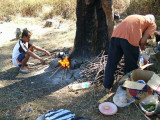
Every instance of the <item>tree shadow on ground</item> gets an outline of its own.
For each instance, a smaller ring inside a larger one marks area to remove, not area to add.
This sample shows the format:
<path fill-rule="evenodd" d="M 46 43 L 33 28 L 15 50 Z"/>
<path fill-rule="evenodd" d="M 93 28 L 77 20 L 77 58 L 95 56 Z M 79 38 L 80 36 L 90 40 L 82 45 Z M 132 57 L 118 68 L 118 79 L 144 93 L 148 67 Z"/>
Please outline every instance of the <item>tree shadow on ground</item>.
<path fill-rule="evenodd" d="M 11 111 L 10 112 L 13 117 L 14 115 L 17 112 L 12 110 L 14 109 L 12 108 L 16 108 L 22 105 L 30 102 L 44 97 L 64 87 L 69 84 L 70 84 L 71 81 L 70 81 L 55 85 L 52 84 L 53 79 L 50 79 L 49 76 L 51 76 L 52 73 L 48 72 L 33 76 L 30 76 L 26 74 L 19 73 L 19 68 L 14 67 L 6 71 L 0 73 L 0 77 L 2 82 L 2 84 L 4 80 L 7 84 L 3 87 L 0 88 L 0 97 L 1 95 L 0 104 L 1 108 L 0 109 L 1 112 L 7 111 Z"/>
<path fill-rule="evenodd" d="M 18 67 L 14 67 L 12 68 L 11 68 L 3 72 L 0 72 L 0 77 L 1 81 L 12 80 L 17 80 L 19 79 L 15 77 L 19 74 L 19 68 Z"/>
<path fill-rule="evenodd" d="M 125 120 L 129 119 L 132 120 L 138 119 L 145 120 L 145 118 L 133 104 L 128 107 L 124 108 L 118 108 L 118 114 L 111 116 L 105 116 L 100 113 L 98 109 L 99 102 L 98 101 L 106 94 L 102 86 L 102 85 L 92 87 L 88 89 L 79 91 L 69 92 L 66 86 L 72 82 L 65 82 L 62 84 L 53 85 L 52 82 L 53 79 L 49 79 L 49 77 L 53 73 L 49 72 L 43 73 L 38 75 L 27 77 L 30 76 L 26 74 L 22 74 L 18 72 L 18 68 L 12 68 L 6 71 L 9 71 L 7 72 L 1 72 L 0 75 L 4 74 L 3 79 L 3 80 L 13 83 L 0 89 L 0 107 L 1 105 L 0 112 L 1 110 L 0 117 L 2 119 L 16 119 L 35 119 L 39 116 L 47 112 L 47 110 L 66 109 L 70 110 L 70 111 L 78 116 L 84 117 L 93 120 L 105 120 L 107 119 L 120 120 L 124 119 Z M 108 102 L 113 102 L 111 101 L 113 96 L 106 100 Z M 28 112 L 29 108 L 31 108 L 31 112 Z M 115 92 L 116 90 L 117 89 L 112 90 Z M 135 113 L 135 116 L 131 115 Z M 15 75 L 10 75 L 13 74 Z"/>

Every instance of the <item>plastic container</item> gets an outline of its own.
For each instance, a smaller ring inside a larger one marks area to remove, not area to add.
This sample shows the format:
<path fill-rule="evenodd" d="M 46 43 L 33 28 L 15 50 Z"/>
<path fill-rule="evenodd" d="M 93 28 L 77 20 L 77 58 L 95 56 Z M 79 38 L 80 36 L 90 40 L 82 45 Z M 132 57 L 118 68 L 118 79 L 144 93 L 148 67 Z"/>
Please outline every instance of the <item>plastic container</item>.
<path fill-rule="evenodd" d="M 140 56 L 139 61 L 139 69 L 141 69 L 144 64 L 144 61 L 143 56 Z"/>
<path fill-rule="evenodd" d="M 122 86 L 119 86 L 116 92 L 116 93 L 113 98 L 113 102 L 119 107 L 124 107 L 128 106 L 132 103 L 136 101 L 135 100 L 134 98 L 127 98 L 127 94 L 125 89 L 124 91 L 122 88 Z"/>
<path fill-rule="evenodd" d="M 149 62 L 151 61 L 149 61 L 150 57 L 150 54 L 147 53 L 147 51 L 143 50 L 141 54 L 141 56 L 143 56 L 144 61 L 144 65 L 148 63 Z"/>
<path fill-rule="evenodd" d="M 88 81 L 90 82 L 85 82 L 73 84 L 69 86 L 69 89 L 72 90 L 77 90 L 84 89 L 88 88 L 93 85 L 93 82 L 92 82 Z"/>
<path fill-rule="evenodd" d="M 139 105 L 142 110 L 143 111 L 144 111 L 147 116 L 150 116 L 156 114 L 157 109 L 158 111 L 159 104 L 158 95 L 154 94 L 156 95 L 151 95 L 142 100 L 139 104 Z M 150 111 L 149 110 L 144 108 L 145 105 L 149 105 L 150 104 L 154 104 L 154 108 Z"/>
<path fill-rule="evenodd" d="M 116 114 L 118 110 L 117 106 L 113 103 L 109 102 L 105 102 L 98 105 L 100 106 L 98 107 L 100 112 L 105 115 L 112 115 Z"/>

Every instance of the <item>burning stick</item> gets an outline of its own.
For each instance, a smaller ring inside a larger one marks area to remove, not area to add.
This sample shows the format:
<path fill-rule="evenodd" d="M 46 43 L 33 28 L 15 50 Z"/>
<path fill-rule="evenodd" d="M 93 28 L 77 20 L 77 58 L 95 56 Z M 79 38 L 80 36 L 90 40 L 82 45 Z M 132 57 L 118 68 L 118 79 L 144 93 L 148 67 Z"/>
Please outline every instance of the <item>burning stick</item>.
<path fill-rule="evenodd" d="M 61 66 L 55 69 L 57 70 L 48 78 L 50 78 L 57 73 L 60 68 L 62 68 L 63 69 L 63 73 L 61 77 L 61 80 L 64 78 L 62 77 L 66 78 L 68 69 L 70 68 L 70 63 L 69 58 L 67 55 L 64 59 L 57 61 L 59 62 Z"/>
<path fill-rule="evenodd" d="M 62 67 L 66 68 L 70 68 L 70 66 L 69 57 L 67 56 L 62 60 L 57 61 L 62 65 Z"/>
<path fill-rule="evenodd" d="M 62 66 L 58 67 L 54 73 L 48 78 L 50 78 L 58 72 L 58 71 L 61 67 Z"/>
<path fill-rule="evenodd" d="M 63 78 L 66 78 L 67 71 L 67 67 L 66 69 L 63 69 L 63 73 L 61 77 L 61 80 L 63 80 Z"/>

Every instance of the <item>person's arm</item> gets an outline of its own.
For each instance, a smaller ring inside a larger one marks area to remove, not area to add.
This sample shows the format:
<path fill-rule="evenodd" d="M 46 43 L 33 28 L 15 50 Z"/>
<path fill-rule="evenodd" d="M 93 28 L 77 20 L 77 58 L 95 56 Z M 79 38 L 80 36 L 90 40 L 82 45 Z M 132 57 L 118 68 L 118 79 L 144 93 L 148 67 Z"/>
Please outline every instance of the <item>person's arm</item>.
<path fill-rule="evenodd" d="M 36 59 L 40 60 L 40 62 L 44 65 L 45 64 L 45 60 L 40 57 L 28 49 L 26 53 L 30 55 L 32 57 Z"/>
<path fill-rule="evenodd" d="M 44 65 L 45 64 L 45 60 L 40 57 L 34 53 L 29 49 L 24 45 L 26 44 L 23 44 L 20 40 L 20 45 L 21 45 L 24 51 L 25 52 L 30 56 L 36 59 L 40 60 L 40 62 Z"/>
<path fill-rule="evenodd" d="M 145 32 L 142 37 L 142 38 L 139 43 L 140 47 L 140 48 L 142 51 L 145 50 L 145 46 L 147 42 L 147 39 L 150 39 L 152 37 L 146 32 Z"/>
<path fill-rule="evenodd" d="M 44 53 L 49 56 L 50 56 L 50 52 L 49 52 L 46 50 L 34 45 L 32 45 L 34 49 L 37 49 L 35 50 L 40 51 Z"/>

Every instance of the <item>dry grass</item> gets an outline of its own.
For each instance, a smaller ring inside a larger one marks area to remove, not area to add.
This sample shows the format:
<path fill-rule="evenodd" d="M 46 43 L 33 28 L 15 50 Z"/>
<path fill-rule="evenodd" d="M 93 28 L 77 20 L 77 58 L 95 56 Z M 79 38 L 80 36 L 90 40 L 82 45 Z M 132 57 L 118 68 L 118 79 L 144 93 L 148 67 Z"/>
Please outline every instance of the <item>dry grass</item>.
<path fill-rule="evenodd" d="M 113 116 L 105 116 L 100 113 L 98 109 L 99 101 L 108 101 L 113 102 L 112 99 L 113 96 L 108 99 L 105 99 L 106 93 L 102 85 L 89 88 L 85 90 L 81 90 L 77 92 L 68 92 L 67 86 L 57 87 L 50 84 L 45 84 L 45 76 L 41 75 L 37 75 L 32 77 L 29 77 L 24 75 L 18 74 L 18 70 L 14 69 L 11 60 L 11 54 L 13 46 L 16 42 L 13 41 L 10 45 L 0 48 L 0 99 L 0 119 L 9 120 L 35 120 L 39 116 L 47 112 L 47 110 L 53 110 L 62 108 L 70 110 L 78 116 L 80 116 L 94 120 L 144 120 L 146 119 L 138 110 L 133 104 L 128 107 L 122 108 L 118 108 L 118 113 Z M 64 1 L 60 0 L 36 0 L 34 3 L 32 0 L 28 0 L 27 3 L 22 0 L 18 0 L 17 6 L 20 6 L 20 2 L 23 5 L 17 9 L 14 2 L 17 0 L 2 0 L 0 3 L 0 11 L 2 10 L 3 16 L 13 13 L 14 14 L 19 13 L 21 14 L 22 9 L 21 8 L 25 9 L 23 14 L 28 16 L 29 11 L 35 16 L 39 16 L 45 19 L 52 17 L 52 15 L 61 14 L 63 17 L 66 13 L 62 11 L 69 11 L 66 15 L 73 15 L 69 13 L 74 9 L 65 9 L 69 7 L 71 2 L 75 3 L 77 0 L 68 0 Z M 72 25 L 68 27 L 70 29 L 64 29 L 68 24 L 62 24 L 63 29 L 59 29 L 48 32 L 44 35 L 38 36 L 33 37 L 34 44 L 42 47 L 50 51 L 54 49 L 62 48 L 66 46 L 70 47 L 73 46 L 73 43 L 75 35 L 75 26 Z M 37 23 L 32 20 L 31 21 L 27 19 L 27 21 L 22 22 L 25 24 L 33 25 Z M 34 5 L 29 6 L 31 7 L 26 7 L 22 2 L 28 4 L 33 2 Z M 116 92 L 117 85 L 115 85 L 112 92 Z M 13 4 L 13 12 L 9 12 Z M 128 10 L 127 9 L 127 5 L 124 5 L 124 9 Z M 11 7 L 3 7 L 4 4 Z M 129 2 L 127 0 L 121 4 Z M 38 11 L 42 9 L 41 14 Z M 38 7 L 34 7 L 35 5 L 39 5 Z M 37 67 L 35 67 L 34 70 L 37 70 Z M 55 7 L 57 10 L 53 11 Z M 160 67 L 157 66 L 158 71 Z M 28 110 L 32 110 L 29 112 Z M 35 10 L 35 12 L 32 11 Z"/>
<path fill-rule="evenodd" d="M 43 19 L 53 18 L 53 16 L 60 15 L 64 18 L 67 19 L 76 19 L 76 0 L 34 0 L 36 1 L 30 0 L 1 0 L 0 3 L 0 20 L 4 20 L 8 15 L 12 15 L 16 16 L 18 14 L 24 17 L 24 16 L 35 17 L 40 17 Z M 158 28 L 159 28 L 160 24 L 160 17 L 159 15 L 160 11 L 159 7 L 160 5 L 160 1 L 158 0 L 114 0 L 113 2 L 114 12 L 116 12 L 122 14 L 122 16 L 126 17 L 127 15 L 134 14 L 146 14 L 151 13 L 155 15 L 156 16 Z"/>
<path fill-rule="evenodd" d="M 125 12 L 127 8 L 128 8 L 130 4 L 130 0 L 114 0 L 113 2 L 114 12 L 121 14 L 121 13 Z"/>
<path fill-rule="evenodd" d="M 156 23 L 158 27 L 158 31 L 160 28 L 160 17 L 159 12 L 160 14 L 160 7 L 159 9 L 160 3 L 160 1 L 158 0 L 114 0 L 113 3 L 114 11 L 120 14 L 121 14 L 122 18 L 124 18 L 129 15 L 134 14 L 139 14 L 143 15 L 147 14 L 151 14 L 155 15 L 156 19 Z"/>
<path fill-rule="evenodd" d="M 9 15 L 15 15 L 20 14 L 22 16 L 33 16 L 35 17 L 40 16 L 44 19 L 52 18 L 53 16 L 57 15 L 61 15 L 65 18 L 68 18 L 75 19 L 75 14 L 72 13 L 75 13 L 76 5 L 76 1 L 74 0 L 40 0 L 34 0 L 36 1 L 30 0 L 1 0 L 0 3 L 0 16 L 3 16 L 0 19 L 4 19 L 2 18 L 5 17 Z"/>
<path fill-rule="evenodd" d="M 159 7 L 160 3 L 160 1 L 158 0 L 114 0 L 113 3 L 115 11 L 115 12 L 122 13 L 126 12 L 128 15 L 131 14 L 146 14 L 151 13 L 155 15 L 158 15 L 160 11 Z"/>
<path fill-rule="evenodd" d="M 160 4 L 160 2 L 157 0 L 158 1 L 152 0 L 131 0 L 130 5 L 126 12 L 129 14 L 133 13 L 138 14 L 146 14 L 150 13 L 156 15 L 158 15 L 160 11 L 160 9 L 158 9 Z"/>

